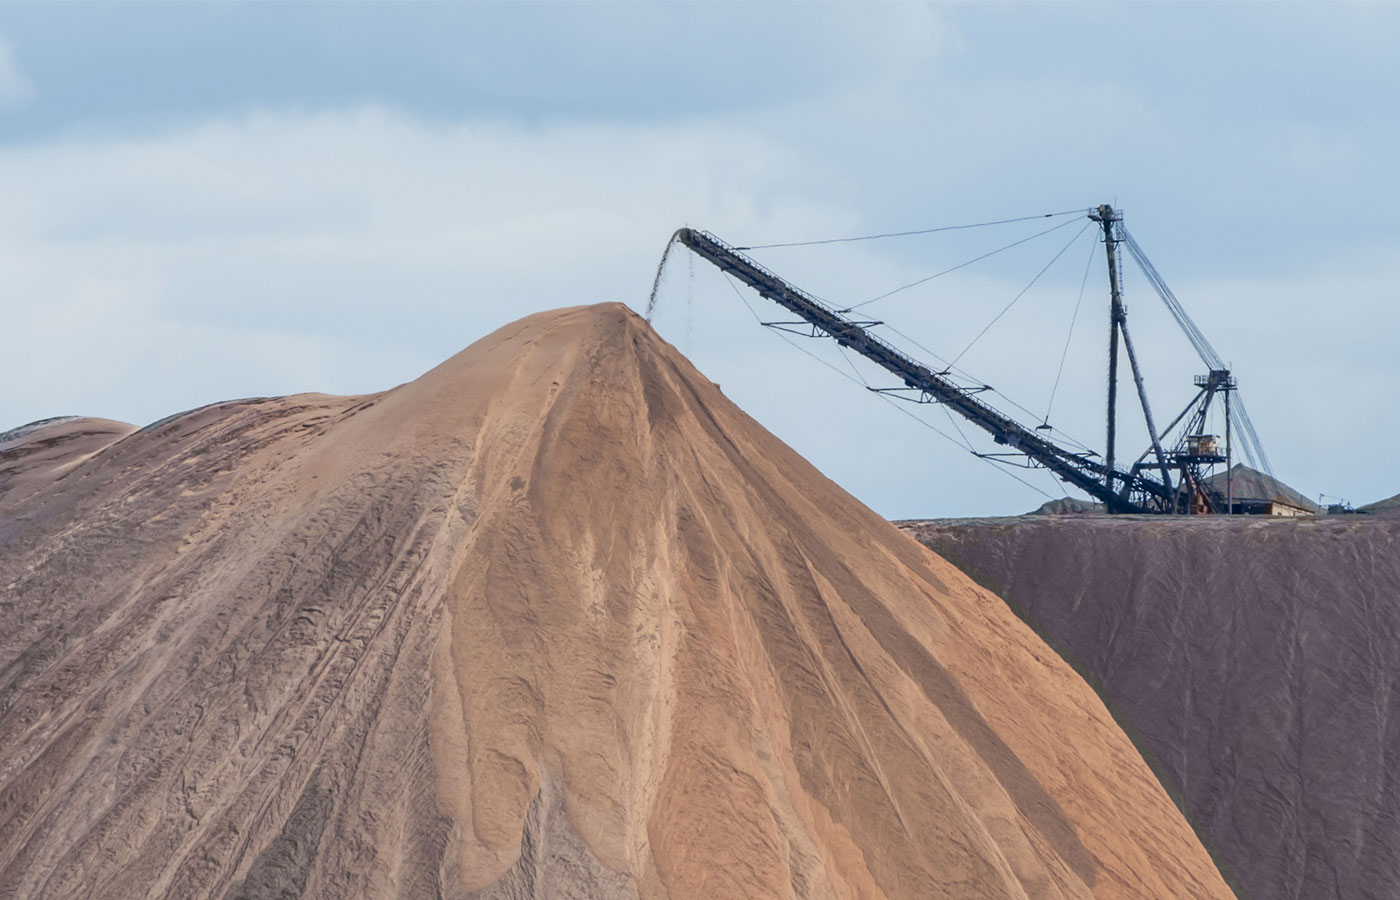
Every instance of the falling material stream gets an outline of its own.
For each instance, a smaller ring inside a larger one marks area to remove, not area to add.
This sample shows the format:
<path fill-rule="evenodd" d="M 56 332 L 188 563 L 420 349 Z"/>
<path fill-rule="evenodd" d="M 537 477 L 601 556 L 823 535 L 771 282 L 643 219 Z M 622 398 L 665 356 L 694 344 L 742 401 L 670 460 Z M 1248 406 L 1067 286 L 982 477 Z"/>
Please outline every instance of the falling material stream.
<path fill-rule="evenodd" d="M 663 272 L 671 252 L 677 241 L 680 230 L 678 229 L 668 240 L 657 268 L 645 312 L 645 319 L 650 322 L 653 316 L 657 300 L 657 296 Z"/>

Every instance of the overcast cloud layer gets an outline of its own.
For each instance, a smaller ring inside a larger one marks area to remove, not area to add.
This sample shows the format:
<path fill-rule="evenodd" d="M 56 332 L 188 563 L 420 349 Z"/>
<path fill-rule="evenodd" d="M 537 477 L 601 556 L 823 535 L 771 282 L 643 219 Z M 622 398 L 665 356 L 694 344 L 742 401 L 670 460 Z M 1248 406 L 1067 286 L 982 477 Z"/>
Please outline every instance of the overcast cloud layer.
<path fill-rule="evenodd" d="M 1302 491 L 1366 502 L 1400 491 L 1383 449 L 1396 435 L 1400 183 L 1392 170 L 1400 143 L 1399 6 L 1222 5 L 589 4 L 8 7 L 0 18 L 0 263 L 5 279 L 6 388 L 0 394 L 0 429 L 45 416 L 84 413 L 142 423 L 222 398 L 308 391 L 362 393 L 409 380 L 497 326 L 538 309 L 615 299 L 642 310 L 665 239 L 683 223 L 747 244 L 954 224 L 1120 203 L 1133 232 L 1221 353 L 1232 361 L 1277 473 Z M 1018 513 L 1061 491 L 1042 471 L 1015 482 L 958 446 L 956 425 L 937 410 L 885 403 L 852 380 L 879 378 L 823 343 L 796 340 L 815 360 L 761 327 L 717 271 L 676 254 L 666 274 L 655 323 L 739 404 L 853 493 L 889 517 Z M 1087 444 L 1101 445 L 1106 302 L 1101 251 L 1077 219 L 1063 229 L 865 309 L 946 358 L 957 354 L 1063 246 L 1065 254 L 958 363 L 1043 419 L 1086 269 L 1090 273 L 1050 421 Z M 819 295 L 853 303 L 1069 219 L 891 241 L 756 253 Z M 1198 363 L 1142 281 L 1128 272 L 1129 311 L 1160 420 L 1185 404 Z M 765 321 L 782 314 L 746 296 Z M 1132 424 L 1126 445 L 1146 439 Z"/>

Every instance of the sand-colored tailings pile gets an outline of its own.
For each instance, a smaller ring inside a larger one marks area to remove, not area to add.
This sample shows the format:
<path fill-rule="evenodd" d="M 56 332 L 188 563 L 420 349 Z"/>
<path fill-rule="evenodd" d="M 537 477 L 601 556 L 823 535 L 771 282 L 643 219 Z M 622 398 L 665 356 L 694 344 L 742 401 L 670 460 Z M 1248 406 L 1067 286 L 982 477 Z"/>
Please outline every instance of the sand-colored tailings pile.
<path fill-rule="evenodd" d="M 1073 517 L 910 524 L 910 532 L 1016 602 L 1100 682 L 1124 720 L 1179 788 L 1190 810 L 1250 900 L 1393 900 L 1400 895 L 1400 520 L 1339 515 L 1322 519 Z"/>
<path fill-rule="evenodd" d="M 81 417 L 62 417 L 57 419 L 47 420 L 0 434 L 0 496 L 6 504 L 15 503 L 32 492 L 44 489 L 70 469 L 74 468 L 101 450 L 136 430 L 135 426 L 110 420 Z M 0 545 L 3 545 L 3 525 L 0 525 Z"/>
<path fill-rule="evenodd" d="M 498 331 L 418 380 L 382 394 L 351 398 L 310 395 L 209 406 L 128 436 L 22 495 L 0 494 L 0 587 L 0 897 L 763 898 L 1227 898 L 1205 850 L 1091 689 L 996 599 L 837 488 L 746 416 L 625 307 L 612 304 L 538 315 Z"/>

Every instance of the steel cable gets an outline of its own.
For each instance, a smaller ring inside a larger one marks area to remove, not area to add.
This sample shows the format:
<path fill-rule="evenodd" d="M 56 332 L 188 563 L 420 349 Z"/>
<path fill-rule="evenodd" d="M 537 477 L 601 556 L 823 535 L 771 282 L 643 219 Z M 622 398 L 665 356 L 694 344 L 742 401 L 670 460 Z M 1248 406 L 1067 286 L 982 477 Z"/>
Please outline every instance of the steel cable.
<path fill-rule="evenodd" d="M 920 235 L 1022 222 L 1056 217 L 1085 212 L 1082 210 L 1072 210 L 1060 212 L 1034 215 L 984 222 L 878 234 L 837 238 L 743 246 L 733 248 L 742 251 L 819 245 L 867 241 L 871 240 Z"/>

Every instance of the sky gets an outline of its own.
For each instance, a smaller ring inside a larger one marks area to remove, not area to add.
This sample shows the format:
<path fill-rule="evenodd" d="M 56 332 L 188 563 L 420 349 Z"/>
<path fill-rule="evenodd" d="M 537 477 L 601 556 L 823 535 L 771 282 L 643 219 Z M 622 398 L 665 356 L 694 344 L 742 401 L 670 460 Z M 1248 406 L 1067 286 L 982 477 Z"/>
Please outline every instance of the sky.
<path fill-rule="evenodd" d="M 142 424 L 220 399 L 301 392 L 364 393 L 411 380 L 494 329 L 535 310 L 615 300 L 642 312 L 667 238 L 685 224 L 745 246 L 915 230 L 1065 212 L 1061 217 L 872 241 L 754 250 L 755 258 L 813 293 L 846 307 L 1029 237 L 1024 243 L 861 308 L 885 336 L 921 358 L 949 360 L 994 389 L 993 404 L 1092 448 L 1103 449 L 1108 306 L 1106 264 L 1085 210 L 1109 202 L 1234 372 L 1276 474 L 1305 494 L 1365 503 L 1400 492 L 1387 450 L 1399 439 L 1400 121 L 1400 4 L 1212 3 L 227 3 L 102 3 L 0 4 L 0 307 L 5 319 L 0 430 L 50 415 L 92 415 Z M 995 448 L 945 411 L 872 393 L 882 373 L 830 344 L 761 327 L 783 312 L 679 251 L 664 270 L 653 324 L 739 405 L 862 501 L 889 518 L 1017 514 L 1065 492 L 1046 472 L 1010 469 L 969 453 Z M 1204 367 L 1132 265 L 1123 273 L 1130 326 L 1158 424 L 1185 406 Z M 1147 445 L 1129 380 L 1120 383 L 1120 458 Z"/>

